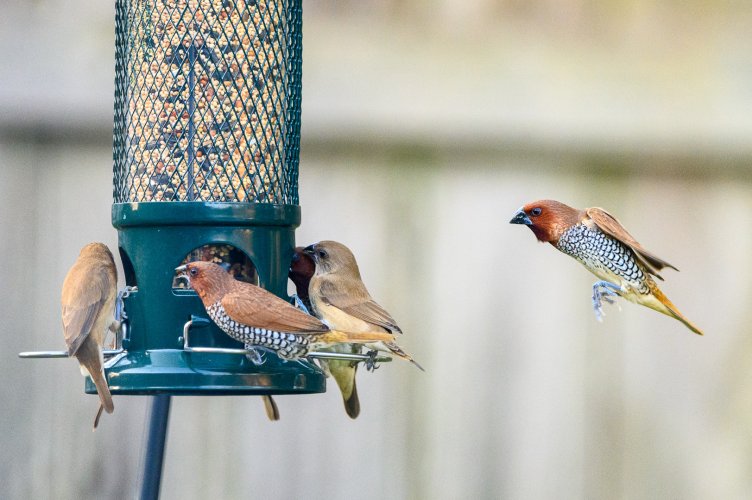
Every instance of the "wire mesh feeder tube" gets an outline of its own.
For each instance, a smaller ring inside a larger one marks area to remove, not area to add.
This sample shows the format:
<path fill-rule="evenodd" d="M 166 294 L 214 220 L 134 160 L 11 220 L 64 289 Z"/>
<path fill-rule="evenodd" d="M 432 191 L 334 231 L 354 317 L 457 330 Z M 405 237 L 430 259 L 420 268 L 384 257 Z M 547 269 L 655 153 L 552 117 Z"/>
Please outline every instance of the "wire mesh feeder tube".
<path fill-rule="evenodd" d="M 194 291 L 173 288 L 174 269 L 200 248 L 210 248 L 199 258 L 235 264 L 226 257 L 238 254 L 252 263 L 252 276 L 244 277 L 286 299 L 287 273 L 295 242 L 294 231 L 299 224 L 298 178 L 301 66 L 301 0 L 116 0 L 116 50 L 115 117 L 113 154 L 114 202 L 111 221 L 118 230 L 119 246 L 127 284 L 138 288 L 124 302 L 131 323 L 127 354 L 108 370 L 113 394 L 262 394 L 324 392 L 324 374 L 309 362 L 287 362 L 268 355 L 264 364 L 257 367 L 244 356 L 227 356 L 217 352 L 186 352 L 183 348 L 183 326 L 192 316 L 207 317 L 203 306 Z M 211 324 L 193 334 L 197 347 L 240 350 L 243 346 Z"/>
<path fill-rule="evenodd" d="M 116 5 L 116 64 L 114 154 L 115 174 L 114 197 L 116 202 L 177 201 L 251 202 L 298 204 L 297 184 L 299 152 L 301 77 L 301 0 L 117 0 Z"/>

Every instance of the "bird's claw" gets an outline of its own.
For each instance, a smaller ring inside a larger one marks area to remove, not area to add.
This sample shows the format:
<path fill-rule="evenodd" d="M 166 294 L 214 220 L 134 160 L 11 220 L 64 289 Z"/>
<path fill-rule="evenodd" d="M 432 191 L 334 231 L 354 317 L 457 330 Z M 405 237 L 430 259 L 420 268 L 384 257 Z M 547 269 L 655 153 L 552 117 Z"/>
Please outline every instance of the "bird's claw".
<path fill-rule="evenodd" d="M 245 356 L 251 362 L 256 366 L 259 366 L 263 364 L 265 360 L 264 357 L 264 353 L 250 345 L 251 344 L 247 344 L 244 346 L 247 352 Z"/>
<path fill-rule="evenodd" d="M 120 323 L 126 319 L 127 319 L 127 314 L 124 307 L 123 297 L 124 292 L 122 291 L 117 294 L 115 309 L 114 317 L 116 322 Z"/>
<path fill-rule="evenodd" d="M 109 329 L 115 336 L 112 342 L 112 350 L 117 349 L 118 345 L 118 337 L 121 333 L 124 323 L 129 319 L 125 308 L 124 299 L 130 296 L 131 293 L 137 291 L 137 287 L 133 286 L 126 286 L 116 294 L 115 309 L 113 315 L 114 321 L 109 325 Z"/>
<path fill-rule="evenodd" d="M 291 297 L 292 300 L 294 305 L 299 309 L 310 315 L 311 314 L 307 307 L 305 305 L 303 301 L 297 294 L 293 294 Z"/>
<path fill-rule="evenodd" d="M 607 302 L 609 304 L 614 304 L 616 299 L 612 298 L 618 296 L 618 291 L 621 289 L 616 285 L 606 281 L 598 281 L 593 286 L 593 293 L 592 298 L 594 311 L 597 321 L 602 322 L 605 315 L 602 305 L 603 301 Z"/>
<path fill-rule="evenodd" d="M 124 305 L 124 299 L 130 296 L 131 293 L 137 291 L 137 287 L 133 286 L 127 286 L 119 291 L 116 298 L 115 315 L 115 319 L 119 324 L 128 319 L 128 317 Z"/>
<path fill-rule="evenodd" d="M 365 366 L 367 370 L 372 372 L 378 369 L 379 367 L 376 361 L 376 356 L 377 358 L 378 351 L 374 350 L 371 350 L 366 353 L 368 359 L 364 361 Z"/>

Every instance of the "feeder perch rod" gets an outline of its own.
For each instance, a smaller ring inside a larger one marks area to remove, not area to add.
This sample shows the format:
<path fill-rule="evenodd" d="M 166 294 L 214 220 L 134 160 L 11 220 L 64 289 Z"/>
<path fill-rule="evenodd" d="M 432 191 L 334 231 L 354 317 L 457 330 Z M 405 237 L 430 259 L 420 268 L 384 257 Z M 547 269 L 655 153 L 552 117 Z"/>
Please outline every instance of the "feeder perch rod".
<path fill-rule="evenodd" d="M 129 339 L 127 323 L 123 322 L 115 337 L 115 349 L 102 351 L 104 357 L 110 357 L 127 352 L 123 347 L 123 339 Z M 28 359 L 41 359 L 64 358 L 70 357 L 67 351 L 28 351 L 17 354 L 19 358 Z"/>

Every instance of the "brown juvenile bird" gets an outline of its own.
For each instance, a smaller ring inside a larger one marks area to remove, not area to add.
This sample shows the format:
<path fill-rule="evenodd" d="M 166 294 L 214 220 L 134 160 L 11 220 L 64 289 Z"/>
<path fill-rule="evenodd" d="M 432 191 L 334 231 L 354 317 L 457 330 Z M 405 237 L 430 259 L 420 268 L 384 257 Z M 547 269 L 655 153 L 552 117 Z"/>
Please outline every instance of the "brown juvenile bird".
<path fill-rule="evenodd" d="M 341 392 L 346 412 L 349 417 L 355 419 L 360 414 L 360 406 L 355 379 L 358 363 L 353 361 L 317 359 L 317 361 L 326 373 L 334 378 Z M 296 286 L 296 294 L 301 303 L 310 311 L 312 310 L 309 294 L 309 287 L 310 281 L 315 271 L 315 264 L 312 258 L 304 252 L 302 247 L 297 247 L 293 256 L 289 272 L 289 277 Z M 325 350 L 333 352 L 361 354 L 361 346 L 357 344 L 338 344 Z"/>
<path fill-rule="evenodd" d="M 115 328 L 116 323 L 114 317 L 117 288 L 117 272 L 113 257 L 107 246 L 101 243 L 90 243 L 81 250 L 78 258 L 66 276 L 63 284 L 61 296 L 63 330 L 69 355 L 77 357 L 83 376 L 89 375 L 96 386 L 101 404 L 93 425 L 96 429 L 102 409 L 110 413 L 115 409 L 103 369 L 103 359 L 102 350 L 108 330 Z"/>
<path fill-rule="evenodd" d="M 672 265 L 643 248 L 614 217 L 601 208 L 590 208 L 578 210 L 553 200 L 542 200 L 525 205 L 516 212 L 510 223 L 528 225 L 540 242 L 548 242 L 561 251 L 575 258 L 601 280 L 593 285 L 593 305 L 598 321 L 602 319 L 602 301 L 613 302 L 610 296 L 620 296 L 679 320 L 695 333 L 702 335 L 702 331 L 682 315 L 657 286 L 652 276 L 664 279 L 657 273 L 665 267 L 679 270 Z"/>
<path fill-rule="evenodd" d="M 176 271 L 183 273 L 201 299 L 211 319 L 229 336 L 245 344 L 271 350 L 284 359 L 299 359 L 314 349 L 341 342 L 367 343 L 394 340 L 391 334 L 379 332 L 353 333 L 333 330 L 316 318 L 296 308 L 284 300 L 258 286 L 236 280 L 217 264 L 199 261 L 177 267 Z"/>
<path fill-rule="evenodd" d="M 314 314 L 334 329 L 346 332 L 367 332 L 380 331 L 392 333 L 403 333 L 388 312 L 372 299 L 361 278 L 358 266 L 353 254 L 345 245 L 334 241 L 322 241 L 304 248 L 304 252 L 312 257 L 316 266 L 315 273 L 310 282 L 309 295 Z M 424 370 L 411 356 L 404 351 L 393 340 L 386 342 L 375 342 L 367 344 L 370 348 L 394 354 L 415 364 L 419 369 Z"/>

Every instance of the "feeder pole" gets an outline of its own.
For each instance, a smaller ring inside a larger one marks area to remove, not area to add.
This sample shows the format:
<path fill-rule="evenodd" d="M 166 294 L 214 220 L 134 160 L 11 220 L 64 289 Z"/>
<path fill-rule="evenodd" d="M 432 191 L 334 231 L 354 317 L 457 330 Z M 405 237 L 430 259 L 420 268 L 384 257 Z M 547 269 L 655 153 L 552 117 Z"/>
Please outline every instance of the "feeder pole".
<path fill-rule="evenodd" d="M 163 468 L 163 462 L 171 400 L 171 396 L 161 394 L 152 397 L 150 414 L 148 439 L 145 453 L 142 488 L 140 498 L 142 500 L 155 500 L 159 499 L 160 486 Z"/>

